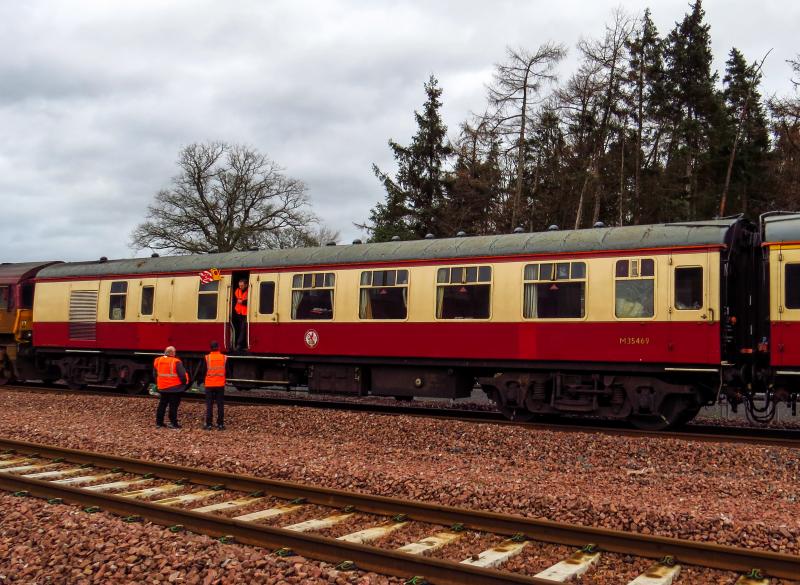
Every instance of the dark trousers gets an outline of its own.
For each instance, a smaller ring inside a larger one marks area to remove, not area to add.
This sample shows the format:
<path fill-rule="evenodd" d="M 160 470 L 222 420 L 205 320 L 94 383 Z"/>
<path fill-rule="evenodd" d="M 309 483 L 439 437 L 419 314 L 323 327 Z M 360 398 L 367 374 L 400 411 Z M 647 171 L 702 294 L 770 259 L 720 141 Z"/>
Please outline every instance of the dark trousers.
<path fill-rule="evenodd" d="M 243 350 L 247 348 L 247 319 L 245 315 L 240 315 L 235 312 L 233 316 L 234 334 L 234 348 L 238 350 Z"/>
<path fill-rule="evenodd" d="M 160 392 L 160 397 L 157 409 L 156 418 L 157 425 L 164 425 L 165 412 L 169 409 L 169 419 L 172 424 L 177 425 L 178 423 L 178 410 L 181 400 L 182 392 L 178 391 L 173 391 L 169 392 Z"/>
<path fill-rule="evenodd" d="M 213 410 L 214 402 L 216 402 L 217 408 L 217 425 L 220 426 L 224 425 L 224 387 L 205 387 L 206 418 L 205 423 L 208 427 L 213 425 Z"/>

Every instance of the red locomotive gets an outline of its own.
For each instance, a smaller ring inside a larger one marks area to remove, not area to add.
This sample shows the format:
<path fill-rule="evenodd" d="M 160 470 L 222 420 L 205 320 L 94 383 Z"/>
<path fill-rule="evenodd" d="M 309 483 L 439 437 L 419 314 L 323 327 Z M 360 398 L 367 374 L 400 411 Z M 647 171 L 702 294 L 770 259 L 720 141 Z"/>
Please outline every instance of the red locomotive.
<path fill-rule="evenodd" d="M 399 397 L 467 397 L 478 383 L 508 417 L 521 419 L 543 414 L 577 414 L 629 420 L 643 428 L 664 428 L 691 420 L 702 406 L 714 403 L 721 394 L 759 416 L 754 396 L 764 396 L 767 412 L 781 399 L 796 404 L 800 357 L 800 271 L 800 214 L 774 214 L 763 217 L 757 227 L 743 218 L 655 225 L 588 229 L 279 250 L 37 265 L 31 328 L 17 324 L 6 340 L 6 362 L 20 379 L 62 379 L 73 387 L 102 383 L 141 392 L 150 381 L 152 358 L 172 344 L 191 371 L 212 339 L 232 350 L 233 290 L 241 279 L 248 284 L 246 351 L 232 352 L 233 372 L 229 382 L 239 387 L 308 385 L 309 391 Z"/>

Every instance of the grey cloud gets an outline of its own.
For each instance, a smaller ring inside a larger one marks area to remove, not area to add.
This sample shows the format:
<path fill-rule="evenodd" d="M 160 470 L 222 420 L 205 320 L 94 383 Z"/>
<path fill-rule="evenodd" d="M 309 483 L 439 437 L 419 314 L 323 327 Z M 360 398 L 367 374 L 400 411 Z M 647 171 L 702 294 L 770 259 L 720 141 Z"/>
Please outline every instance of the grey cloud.
<path fill-rule="evenodd" d="M 573 46 L 580 36 L 599 36 L 618 0 L 594 3 L 566 0 L 555 4 L 541 0 L 409 2 L 296 1 L 218 3 L 207 0 L 168 2 L 94 0 L 69 3 L 54 1 L 0 3 L 0 20 L 6 27 L 0 38 L 0 196 L 3 206 L 0 261 L 49 258 L 82 259 L 131 255 L 127 238 L 156 192 L 173 177 L 178 148 L 192 142 L 218 139 L 256 146 L 308 185 L 315 211 L 347 241 L 359 235 L 352 222 L 362 222 L 383 191 L 370 170 L 373 162 L 390 171 L 394 166 L 386 140 L 406 142 L 414 131 L 413 111 L 423 103 L 422 84 L 432 72 L 438 76 L 444 89 L 444 115 L 452 136 L 471 111 L 482 111 L 493 64 L 503 59 L 505 46 L 534 46 L 551 39 Z M 765 68 L 765 93 L 789 91 L 787 59 L 799 51 L 794 30 L 800 7 L 790 2 L 764 3 L 757 12 L 745 0 L 705 0 L 718 69 L 735 43 L 751 60 L 776 47 Z M 686 2 L 660 0 L 650 4 L 661 33 L 665 34 L 688 8 Z M 576 55 L 573 49 L 561 72 L 564 78 L 574 70 Z M 644 8 L 639 2 L 623 0 L 623 7 L 634 13 Z"/>

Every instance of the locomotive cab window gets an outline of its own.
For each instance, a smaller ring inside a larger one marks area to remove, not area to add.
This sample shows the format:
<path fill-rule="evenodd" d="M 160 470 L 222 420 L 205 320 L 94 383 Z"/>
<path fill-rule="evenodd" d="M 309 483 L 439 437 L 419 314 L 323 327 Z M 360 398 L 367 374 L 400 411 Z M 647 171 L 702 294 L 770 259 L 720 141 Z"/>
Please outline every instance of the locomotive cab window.
<path fill-rule="evenodd" d="M 153 315 L 154 309 L 154 300 L 155 286 L 144 286 L 142 289 L 140 310 L 140 314 L 148 316 Z"/>
<path fill-rule="evenodd" d="M 200 283 L 198 291 L 198 307 L 197 316 L 198 320 L 215 320 L 217 317 L 219 281 L 212 281 L 207 283 Z"/>
<path fill-rule="evenodd" d="M 294 274 L 292 282 L 292 302 L 291 319 L 296 320 L 333 320 L 335 273 L 306 273 L 304 274 Z"/>
<path fill-rule="evenodd" d="M 128 283 L 124 281 L 111 282 L 109 306 L 109 320 L 125 320 L 127 292 Z"/>
<path fill-rule="evenodd" d="M 655 265 L 653 259 L 642 258 L 644 259 L 629 259 L 617 260 L 615 268 L 615 317 L 620 318 L 650 318 L 654 316 L 655 274 Z"/>
<path fill-rule="evenodd" d="M 408 270 L 382 270 L 378 271 L 362 271 L 361 276 L 359 319 L 382 319 L 386 320 L 395 319 L 401 320 L 406 319 L 408 310 Z"/>
<path fill-rule="evenodd" d="M 703 267 L 680 267 L 675 269 L 674 275 L 675 283 L 674 293 L 676 310 L 698 310 L 702 308 L 704 303 L 703 298 Z"/>
<path fill-rule="evenodd" d="M 800 309 L 800 264 L 795 263 L 785 265 L 785 307 L 788 309 Z"/>
<path fill-rule="evenodd" d="M 11 302 L 10 286 L 0 286 L 0 310 L 4 310 L 7 311 L 11 309 Z"/>
<path fill-rule="evenodd" d="M 440 268 L 437 273 L 436 319 L 488 319 L 490 315 L 491 283 L 491 266 L 473 266 L 471 267 L 456 267 Z"/>
<path fill-rule="evenodd" d="M 270 314 L 274 313 L 275 299 L 275 282 L 264 282 L 260 283 L 259 292 L 259 314 Z"/>
<path fill-rule="evenodd" d="M 585 262 L 557 262 L 526 265 L 524 271 L 524 290 L 523 315 L 525 319 L 538 318 L 581 318 L 585 317 L 586 266 Z"/>

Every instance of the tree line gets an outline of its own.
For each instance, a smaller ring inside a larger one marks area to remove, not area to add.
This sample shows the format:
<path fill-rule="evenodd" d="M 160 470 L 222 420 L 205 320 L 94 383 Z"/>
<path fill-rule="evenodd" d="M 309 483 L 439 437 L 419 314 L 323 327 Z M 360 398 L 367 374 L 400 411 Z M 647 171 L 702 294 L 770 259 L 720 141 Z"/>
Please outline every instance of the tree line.
<path fill-rule="evenodd" d="M 408 146 L 389 140 L 398 170 L 392 175 L 373 165 L 374 172 L 386 193 L 360 227 L 368 230 L 373 241 L 455 235 L 459 230 L 472 234 L 508 233 L 518 227 L 534 232 L 552 225 L 577 229 L 597 224 L 619 225 L 705 219 L 742 213 L 751 217 L 773 209 L 799 210 L 800 162 L 800 59 L 789 62 L 795 76 L 793 96 L 764 98 L 759 91 L 765 54 L 749 59 L 734 47 L 729 51 L 723 76 L 712 70 L 711 36 L 701 1 L 697 1 L 665 37 L 659 33 L 648 9 L 639 19 L 615 10 L 600 39 L 582 39 L 576 47 L 581 59 L 577 71 L 560 83 L 554 72 L 567 53 L 564 44 L 546 43 L 533 50 L 508 48 L 505 62 L 496 65 L 484 110 L 461 124 L 456 138 L 449 141 L 441 113 L 443 91 L 434 75 L 424 85 L 426 101 L 415 114 L 417 129 Z"/>

